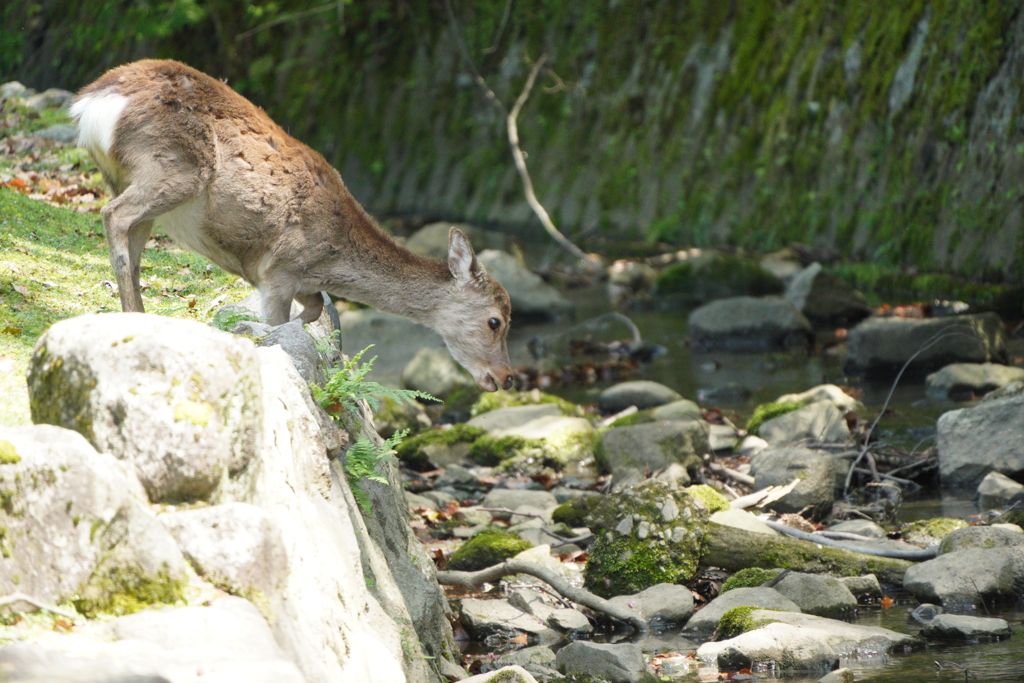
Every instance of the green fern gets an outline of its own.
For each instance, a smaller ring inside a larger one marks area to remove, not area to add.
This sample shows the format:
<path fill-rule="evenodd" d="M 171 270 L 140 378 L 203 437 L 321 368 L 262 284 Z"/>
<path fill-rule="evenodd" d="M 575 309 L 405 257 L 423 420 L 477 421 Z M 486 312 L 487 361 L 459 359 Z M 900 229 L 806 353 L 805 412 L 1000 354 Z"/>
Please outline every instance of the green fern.
<path fill-rule="evenodd" d="M 370 501 L 366 492 L 361 486 L 362 478 L 388 485 L 388 479 L 377 470 L 378 466 L 382 463 L 394 458 L 395 449 L 408 432 L 404 430 L 396 433 L 379 446 L 375 446 L 364 436 L 360 435 L 352 446 L 347 451 L 345 457 L 345 470 L 354 498 L 366 514 L 370 514 L 372 509 Z"/>
<path fill-rule="evenodd" d="M 384 398 L 391 398 L 399 402 L 409 402 L 418 398 L 434 401 L 440 401 L 431 395 L 420 391 L 389 388 L 364 378 L 371 370 L 376 356 L 365 363 L 360 364 L 361 358 L 374 345 L 370 345 L 345 362 L 341 368 L 335 368 L 328 371 L 328 379 L 324 387 L 313 386 L 313 393 L 318 402 L 336 419 L 345 411 L 356 411 L 359 401 L 366 400 L 375 413 L 379 408 L 379 399 Z"/>
<path fill-rule="evenodd" d="M 362 364 L 361 359 L 371 345 L 353 356 L 340 367 L 328 371 L 328 379 L 323 388 L 316 385 L 311 386 L 314 396 L 335 421 L 340 423 L 345 412 L 357 410 L 359 402 L 365 400 L 376 413 L 381 398 L 390 398 L 400 403 L 420 398 L 435 401 L 439 400 L 425 392 L 389 388 L 364 378 L 371 370 L 375 357 Z M 375 446 L 364 436 L 360 435 L 346 452 L 344 469 L 354 497 L 366 515 L 371 513 L 371 504 L 366 492 L 359 485 L 363 479 L 388 484 L 386 477 L 379 473 L 378 466 L 393 457 L 396 448 L 409 431 L 404 430 L 396 433 L 379 446 Z"/>

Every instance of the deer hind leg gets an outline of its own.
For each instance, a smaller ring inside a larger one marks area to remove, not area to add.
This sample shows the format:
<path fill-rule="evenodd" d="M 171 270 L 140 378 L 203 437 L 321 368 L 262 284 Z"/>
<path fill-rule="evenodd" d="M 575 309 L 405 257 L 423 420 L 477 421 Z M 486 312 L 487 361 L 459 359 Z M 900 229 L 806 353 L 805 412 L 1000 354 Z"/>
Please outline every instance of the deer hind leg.
<path fill-rule="evenodd" d="M 163 179 L 156 183 L 134 182 L 122 193 L 101 209 L 107 241 L 109 259 L 117 282 L 122 310 L 126 312 L 144 312 L 140 284 L 141 256 L 152 229 L 154 219 L 193 197 L 197 189 L 197 182 L 170 182 Z"/>
<path fill-rule="evenodd" d="M 294 297 L 304 308 L 299 314 L 299 318 L 305 324 L 311 323 L 319 319 L 324 307 L 323 295 L 319 292 L 315 292 L 310 294 L 299 294 Z"/>
<path fill-rule="evenodd" d="M 264 317 L 267 323 L 273 326 L 285 324 L 290 320 L 292 302 L 298 292 L 298 283 L 290 278 L 282 277 L 273 277 L 264 280 L 259 289 L 261 294 Z"/>

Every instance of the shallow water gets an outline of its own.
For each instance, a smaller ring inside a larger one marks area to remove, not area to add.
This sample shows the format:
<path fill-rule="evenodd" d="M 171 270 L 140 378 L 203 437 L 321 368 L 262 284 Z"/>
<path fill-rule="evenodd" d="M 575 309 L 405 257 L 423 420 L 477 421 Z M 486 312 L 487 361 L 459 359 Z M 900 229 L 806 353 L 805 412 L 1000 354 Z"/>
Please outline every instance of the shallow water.
<path fill-rule="evenodd" d="M 933 446 L 937 416 L 961 405 L 926 399 L 923 381 L 903 380 L 893 389 L 890 385 L 874 384 L 843 376 L 841 356 L 799 353 L 742 354 L 693 352 L 687 343 L 687 311 L 650 311 L 629 313 L 645 340 L 665 347 L 667 353 L 641 368 L 635 378 L 657 380 L 707 408 L 714 404 L 744 420 L 757 404 L 770 401 L 785 393 L 799 392 L 826 382 L 857 388 L 868 411 L 860 418 L 873 421 L 892 390 L 887 412 L 880 420 L 875 434 L 882 440 L 908 451 Z M 996 616 L 1009 620 L 1017 627 L 1012 637 L 1006 641 L 934 645 L 915 653 L 844 659 L 840 665 L 853 668 L 856 680 L 880 683 L 954 682 L 966 680 L 1024 682 L 1024 629 L 1020 629 L 1024 608 L 1016 605 L 979 616 Z M 630 338 L 625 327 L 612 323 L 595 328 L 571 323 L 514 327 L 508 343 L 513 364 L 535 364 L 525 345 L 536 335 L 565 363 L 567 338 L 591 335 L 598 341 Z M 939 516 L 963 518 L 978 514 L 971 492 L 940 492 L 933 489 L 903 503 L 898 512 L 900 522 Z M 921 626 L 907 617 L 917 602 L 903 594 L 892 608 L 862 607 L 852 623 L 883 627 L 906 633 L 917 633 Z M 577 304 L 577 321 L 584 322 L 609 311 L 603 289 L 594 288 L 566 293 Z M 593 404 L 606 384 L 558 388 L 551 392 L 581 404 Z M 734 383 L 749 389 L 749 396 L 731 402 L 699 400 L 704 392 Z M 658 637 L 666 644 L 686 645 L 686 641 L 668 632 Z M 717 674 L 708 669 L 700 670 L 701 680 L 718 680 Z M 671 680 L 694 680 L 699 673 L 692 672 L 673 676 Z M 654 641 L 646 641 L 645 651 L 665 651 Z M 785 679 L 797 683 L 817 681 L 819 676 Z"/>

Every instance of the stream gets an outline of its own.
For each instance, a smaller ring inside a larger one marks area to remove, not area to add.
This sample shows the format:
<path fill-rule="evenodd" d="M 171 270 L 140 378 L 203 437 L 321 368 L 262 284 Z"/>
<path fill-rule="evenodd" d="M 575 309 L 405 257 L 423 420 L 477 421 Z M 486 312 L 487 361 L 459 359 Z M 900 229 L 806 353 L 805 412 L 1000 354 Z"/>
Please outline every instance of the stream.
<path fill-rule="evenodd" d="M 640 367 L 634 378 L 659 381 L 707 408 L 715 405 L 745 421 L 756 405 L 824 383 L 847 385 L 858 389 L 868 412 L 860 418 L 873 421 L 892 387 L 843 376 L 841 355 L 794 353 L 743 354 L 693 352 L 687 342 L 687 311 L 647 310 L 627 313 L 646 341 L 663 346 L 667 353 Z M 996 642 L 933 645 L 915 653 L 844 659 L 839 664 L 855 670 L 855 680 L 888 683 L 980 681 L 1024 681 L 1024 607 L 1019 603 L 987 614 L 980 612 L 975 616 L 997 616 L 1010 621 L 1015 628 L 1012 638 Z M 594 326 L 585 323 L 610 310 L 602 286 L 563 292 L 577 305 L 577 322 L 540 325 L 514 325 L 508 340 L 513 365 L 534 364 L 527 345 L 537 336 L 560 362 L 568 362 L 567 340 L 591 332 L 596 342 L 630 338 L 627 328 L 612 321 Z M 943 413 L 961 406 L 949 401 L 933 401 L 926 398 L 923 381 L 903 381 L 895 389 L 888 407 L 875 432 L 879 438 L 905 450 L 934 446 L 936 419 Z M 977 514 L 972 492 L 941 492 L 931 488 L 916 498 L 909 498 L 900 507 L 897 518 L 902 522 L 939 516 L 966 517 Z M 862 606 L 851 622 L 915 634 L 922 626 L 908 617 L 917 602 L 906 593 L 898 593 L 893 607 Z M 589 386 L 556 387 L 549 391 L 579 404 L 595 404 L 600 391 L 611 383 L 607 382 Z M 670 632 L 641 644 L 648 653 L 677 649 L 684 654 L 698 645 Z M 660 673 L 672 680 L 720 680 L 714 669 L 684 670 L 668 667 Z M 706 400 L 709 393 L 731 385 L 745 387 L 747 394 Z M 820 676 L 787 678 L 795 683 L 816 682 Z M 1022 356 L 1018 347 L 1010 356 Z"/>

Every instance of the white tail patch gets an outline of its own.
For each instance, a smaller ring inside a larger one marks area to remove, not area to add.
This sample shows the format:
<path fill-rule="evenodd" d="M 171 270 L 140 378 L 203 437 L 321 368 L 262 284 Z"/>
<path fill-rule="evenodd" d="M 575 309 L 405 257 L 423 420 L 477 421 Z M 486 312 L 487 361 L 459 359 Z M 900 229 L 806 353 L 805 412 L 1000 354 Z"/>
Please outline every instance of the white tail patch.
<path fill-rule="evenodd" d="M 127 97 L 114 93 L 97 95 L 87 95 L 73 104 L 70 110 L 71 116 L 77 121 L 79 129 L 78 144 L 97 157 L 109 159 L 109 153 L 113 143 L 116 125 L 128 101 Z"/>

